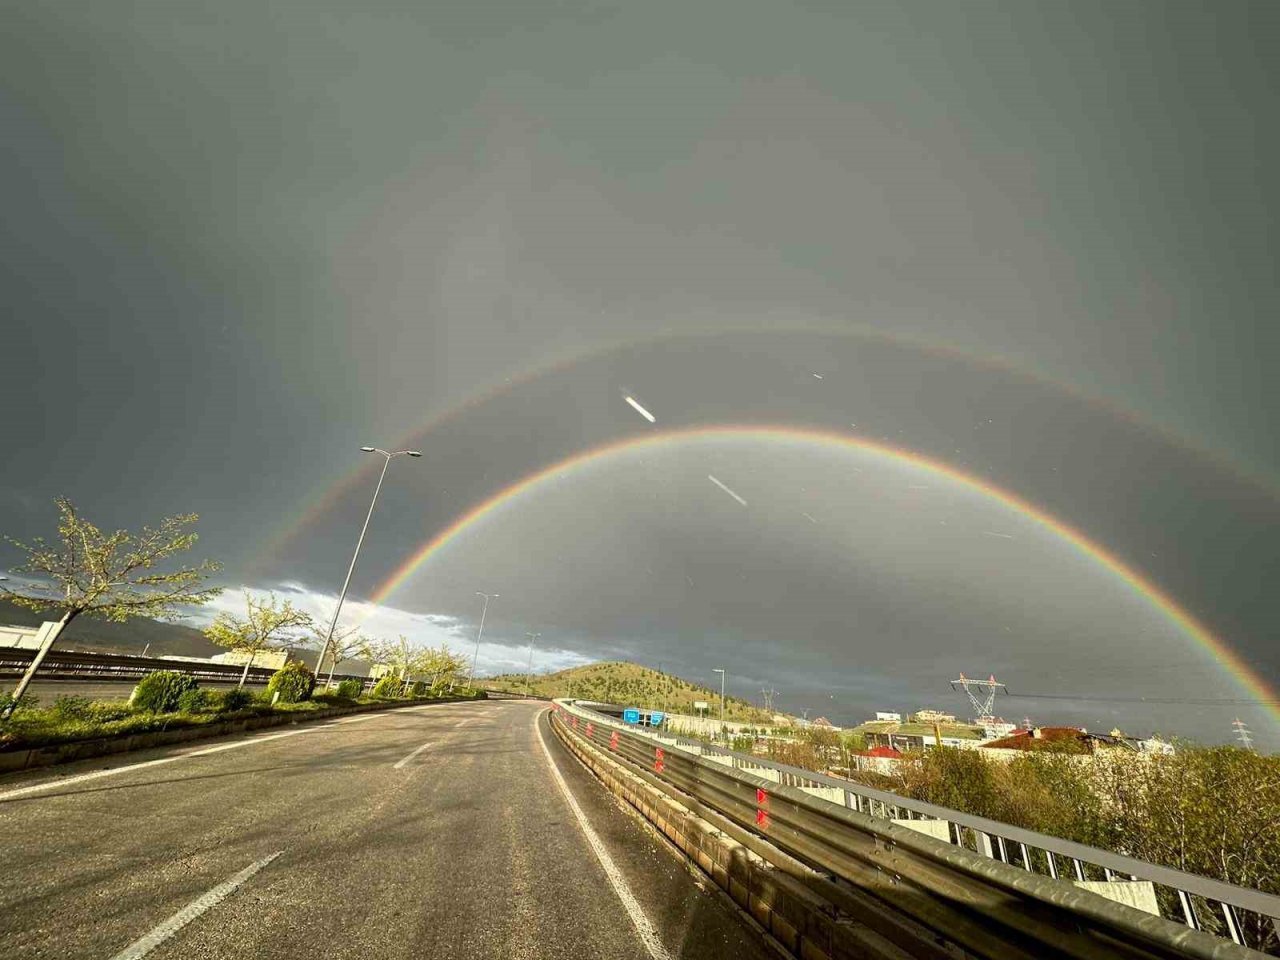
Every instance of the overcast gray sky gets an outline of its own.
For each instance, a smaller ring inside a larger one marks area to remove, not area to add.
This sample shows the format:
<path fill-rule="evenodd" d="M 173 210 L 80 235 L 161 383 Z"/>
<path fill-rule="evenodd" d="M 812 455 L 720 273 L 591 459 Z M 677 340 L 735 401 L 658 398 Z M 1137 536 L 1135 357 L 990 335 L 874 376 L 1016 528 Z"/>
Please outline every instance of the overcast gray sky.
<path fill-rule="evenodd" d="M 945 682 L 958 671 L 1008 678 L 1013 690 L 1099 697 L 1250 698 L 1172 620 L 1063 538 L 945 476 L 860 450 L 742 435 L 685 440 L 592 461 L 513 500 L 462 533 L 377 608 L 366 601 L 423 541 L 518 479 L 590 448 L 660 429 L 750 423 L 843 432 L 913 451 L 1017 495 L 1088 537 L 1172 596 L 1274 685 L 1279 679 L 1280 470 L 1276 237 L 1279 6 L 1258 4 L 967 3 L 228 3 L 6 3 L 0 49 L 0 292 L 2 296 L 0 530 L 21 538 L 50 531 L 53 495 L 68 494 L 101 524 L 133 526 L 179 510 L 201 513 L 202 550 L 225 561 L 227 584 L 294 589 L 322 609 L 339 586 L 374 478 L 359 445 L 420 444 L 424 460 L 394 464 L 354 586 L 353 618 L 469 645 L 480 612 L 474 590 L 495 590 L 481 666 L 506 670 L 523 663 L 525 631 L 542 631 L 540 666 L 625 656 L 708 680 L 727 663 L 742 696 L 772 682 L 783 704 L 854 721 L 873 708 L 965 707 Z M 1009 700 L 1006 714 L 1225 738 L 1236 712 L 1280 744 L 1264 706 Z M 659 418 L 652 426 L 621 400 L 631 393 Z M 710 473 L 741 495 L 745 507 L 706 480 Z"/>

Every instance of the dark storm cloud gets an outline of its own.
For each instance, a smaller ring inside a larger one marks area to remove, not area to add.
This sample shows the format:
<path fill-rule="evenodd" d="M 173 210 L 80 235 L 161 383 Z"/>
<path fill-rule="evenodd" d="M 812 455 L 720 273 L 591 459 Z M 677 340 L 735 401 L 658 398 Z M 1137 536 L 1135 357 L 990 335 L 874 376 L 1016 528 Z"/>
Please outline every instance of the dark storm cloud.
<path fill-rule="evenodd" d="M 229 4 L 29 4 L 9 12 L 1 44 L 0 283 L 6 315 L 0 361 L 6 459 L 0 481 L 0 529 L 23 538 L 48 531 L 51 495 L 68 492 L 102 523 L 128 525 L 192 508 L 203 514 L 201 549 L 228 561 L 228 579 L 326 592 L 340 582 L 368 491 L 355 491 L 275 555 L 262 548 L 310 496 L 351 469 L 361 443 L 385 444 L 485 387 L 595 347 L 641 342 L 521 385 L 424 436 L 424 461 L 395 464 L 355 588 L 362 595 L 461 511 L 534 469 L 594 444 L 650 428 L 620 398 L 628 390 L 667 427 L 738 420 L 846 429 L 941 457 L 1034 501 L 1150 575 L 1275 680 L 1277 499 L 1237 474 L 1280 477 L 1277 431 L 1274 135 L 1276 5 L 996 4 L 885 6 L 518 4 Z M 989 523 L 968 542 L 879 538 L 874 556 L 858 553 L 852 486 L 796 495 L 796 477 L 711 459 L 669 476 L 651 466 L 632 500 L 596 502 L 618 479 L 572 477 L 575 498 L 546 533 L 486 526 L 486 554 L 434 564 L 395 601 L 423 614 L 470 618 L 474 590 L 507 575 L 492 638 L 518 646 L 530 626 L 571 655 L 664 656 L 695 675 L 740 650 L 780 687 L 818 689 L 836 677 L 857 703 L 924 695 L 962 659 L 1003 673 L 1052 662 L 1060 686 L 1083 691 L 1099 671 L 1140 674 L 1176 694 L 1217 675 L 1143 639 L 1156 664 L 1127 662 L 1100 638 L 1158 627 L 1108 605 L 1093 611 L 1072 575 L 1026 579 L 1065 561 L 1050 544 L 1029 564 L 1023 534 Z M 861 325 L 1012 362 L 1158 422 L 1219 459 L 1206 458 L 1056 389 L 944 356 L 804 331 L 799 325 Z M 831 645 L 833 636 L 893 638 L 916 659 L 894 675 L 877 649 Z M 1035 645 L 1061 636 L 1060 623 L 1074 623 L 1092 658 L 1058 657 Z M 783 333 L 648 343 L 656 333 L 763 327 Z M 796 528 L 741 513 L 785 506 Z M 917 507 L 894 499 L 875 508 L 902 523 Z M 948 497 L 930 477 L 901 497 Z M 745 509 L 706 481 L 709 472 L 749 502 Z"/>

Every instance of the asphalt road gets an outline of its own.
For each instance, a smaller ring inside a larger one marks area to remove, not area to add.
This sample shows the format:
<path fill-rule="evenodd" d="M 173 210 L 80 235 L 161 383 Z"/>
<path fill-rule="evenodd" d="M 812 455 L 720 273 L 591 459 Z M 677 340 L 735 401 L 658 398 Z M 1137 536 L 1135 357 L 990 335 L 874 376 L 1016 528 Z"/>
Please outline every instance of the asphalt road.
<path fill-rule="evenodd" d="M 773 956 L 761 941 L 717 895 L 705 893 L 668 848 L 612 798 L 546 727 L 543 704 L 493 701 L 415 707 L 83 763 L 0 779 L 0 956 L 116 958 L 142 939 L 132 956 L 160 958 L 434 957 L 591 958 L 731 957 L 744 960 Z M 204 911 L 147 952 L 174 915 L 193 903 Z M 612 881 L 578 819 L 581 812 L 616 874 Z M 579 809 L 576 813 L 557 783 L 554 764 Z M 658 942 L 646 945 L 641 933 L 648 925 Z"/>

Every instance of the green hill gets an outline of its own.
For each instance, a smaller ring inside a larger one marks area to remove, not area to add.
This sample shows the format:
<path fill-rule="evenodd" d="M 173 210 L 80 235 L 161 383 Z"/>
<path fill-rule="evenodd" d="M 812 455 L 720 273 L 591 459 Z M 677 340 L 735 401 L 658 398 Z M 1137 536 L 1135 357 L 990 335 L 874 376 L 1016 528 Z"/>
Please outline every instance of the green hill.
<path fill-rule="evenodd" d="M 554 673 L 533 676 L 528 692 L 538 697 L 569 697 L 611 703 L 662 709 L 672 713 L 695 714 L 694 701 L 705 701 L 711 705 L 711 716 L 718 716 L 720 693 L 678 677 L 629 662 L 601 662 L 568 669 Z M 725 720 L 768 723 L 770 716 L 747 701 L 730 696 L 726 698 Z M 526 679 L 524 674 L 507 674 L 480 681 L 481 685 L 490 689 L 515 693 L 525 693 Z"/>

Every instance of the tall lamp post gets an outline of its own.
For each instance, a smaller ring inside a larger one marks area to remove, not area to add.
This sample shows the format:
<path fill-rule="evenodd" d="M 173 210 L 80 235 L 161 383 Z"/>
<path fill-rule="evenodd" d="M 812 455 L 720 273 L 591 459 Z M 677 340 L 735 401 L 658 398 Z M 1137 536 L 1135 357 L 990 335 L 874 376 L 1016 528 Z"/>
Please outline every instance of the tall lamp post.
<path fill-rule="evenodd" d="M 725 735 L 725 721 L 724 717 L 725 709 L 725 670 L 722 668 L 713 668 L 713 672 L 719 673 L 721 676 L 720 716 L 720 731 L 722 739 Z"/>
<path fill-rule="evenodd" d="M 340 613 L 378 497 L 384 479 L 390 462 L 393 458 L 403 455 L 416 458 L 421 457 L 421 452 L 413 450 L 405 450 L 390 452 L 378 448 L 365 446 L 360 451 L 367 453 L 376 453 L 384 457 L 384 463 L 360 534 L 355 549 L 343 586 L 316 665 L 316 674 L 320 673 L 324 658 L 328 652 Z"/>
<path fill-rule="evenodd" d="M 489 594 L 477 591 L 476 595 L 483 596 L 485 601 L 482 610 L 482 617 L 479 626 L 471 668 L 468 681 L 468 687 L 472 687 L 477 663 L 479 646 L 481 642 L 487 609 L 490 599 L 499 597 L 499 594 Z"/>
<path fill-rule="evenodd" d="M 531 696 L 531 674 L 533 654 L 534 642 L 542 635 L 539 633 L 529 633 L 526 635 L 530 638 L 529 649 L 529 655 L 528 666 L 526 676 L 526 697 Z"/>

